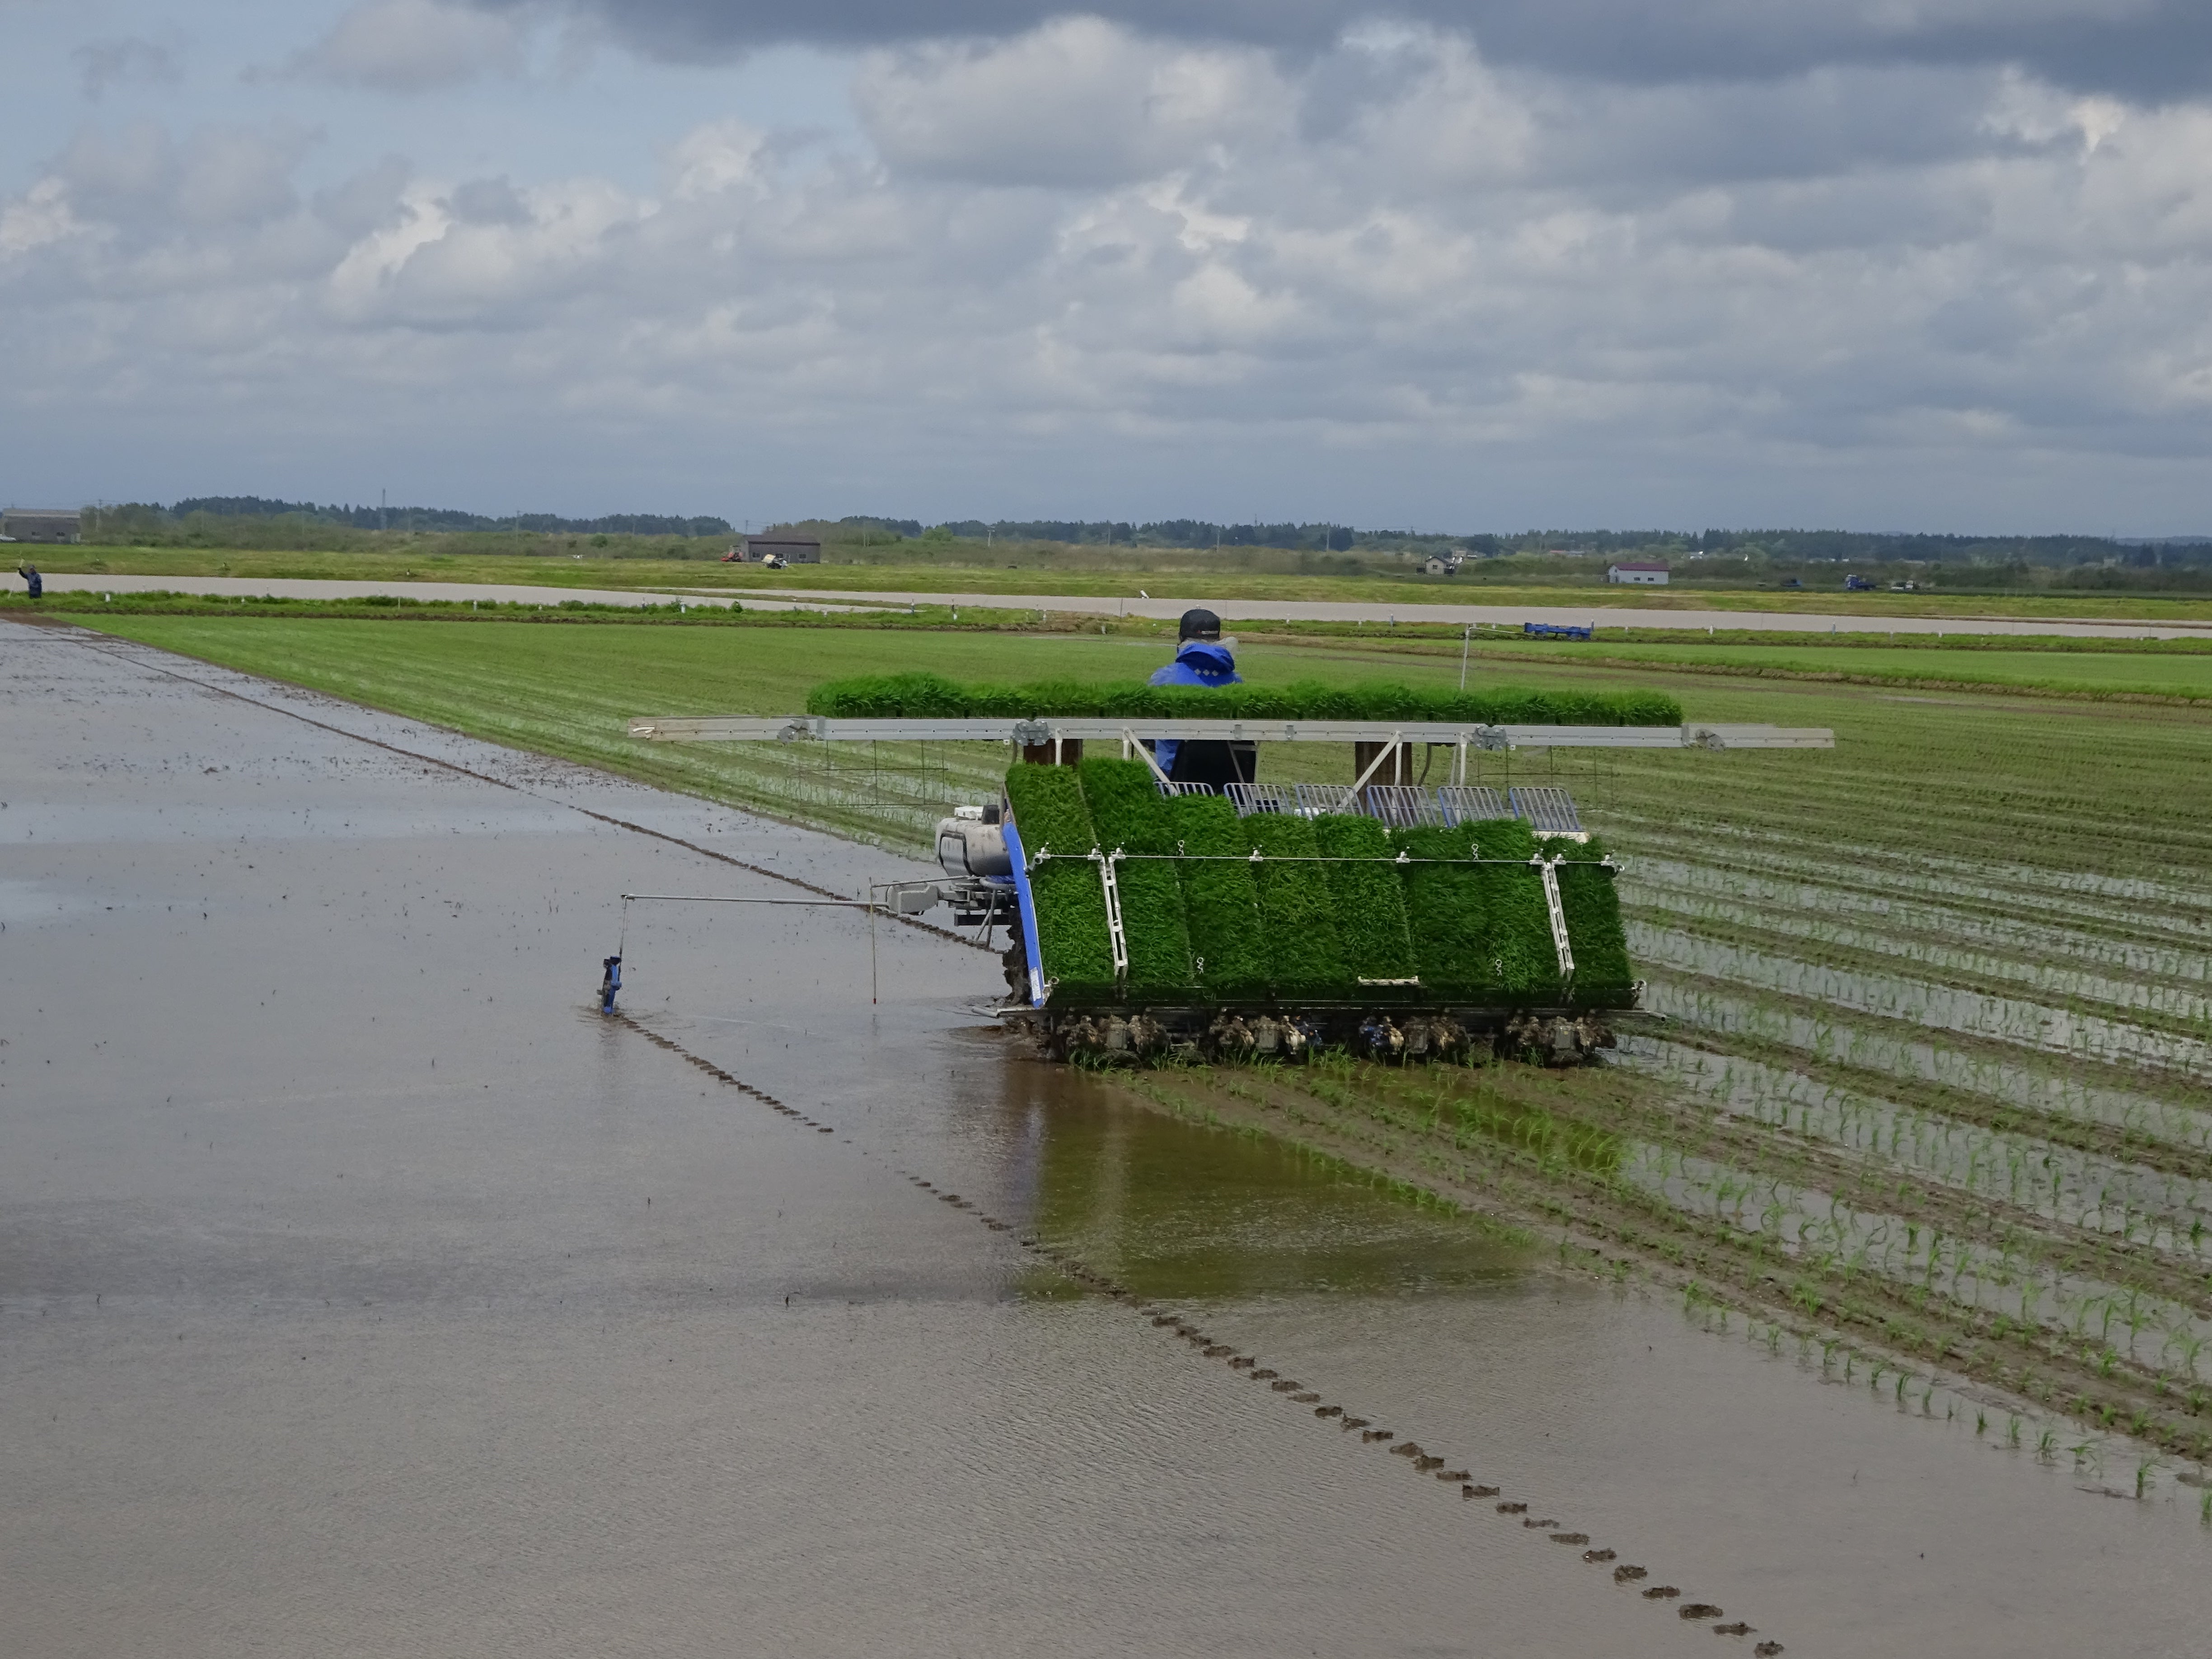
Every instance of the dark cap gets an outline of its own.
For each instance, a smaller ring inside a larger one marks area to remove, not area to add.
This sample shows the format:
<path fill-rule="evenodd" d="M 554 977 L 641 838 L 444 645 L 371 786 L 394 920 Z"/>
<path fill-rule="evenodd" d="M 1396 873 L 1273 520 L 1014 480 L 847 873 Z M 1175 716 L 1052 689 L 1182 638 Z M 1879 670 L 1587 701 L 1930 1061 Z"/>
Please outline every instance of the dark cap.
<path fill-rule="evenodd" d="M 1221 630 L 1221 620 L 1215 613 L 1205 609 L 1193 609 L 1183 613 L 1180 620 L 1178 641 L 1193 639 L 1218 638 Z"/>

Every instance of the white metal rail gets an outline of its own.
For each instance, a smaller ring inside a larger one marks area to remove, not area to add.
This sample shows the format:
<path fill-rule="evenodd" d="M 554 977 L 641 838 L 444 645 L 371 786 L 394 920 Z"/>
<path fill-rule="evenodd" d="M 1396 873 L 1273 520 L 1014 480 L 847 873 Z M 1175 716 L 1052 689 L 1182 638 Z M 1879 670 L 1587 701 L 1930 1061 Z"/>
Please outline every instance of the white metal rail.
<path fill-rule="evenodd" d="M 1708 749 L 1832 749 L 1832 730 L 1752 724 L 1700 723 L 1661 726 L 1595 726 L 1364 721 L 1085 718 L 846 719 L 809 715 L 705 717 L 633 717 L 628 726 L 631 738 L 653 742 L 691 741 L 769 742 L 961 741 L 1017 743 L 1029 747 L 1060 740 L 1304 742 L 1432 744 L 1485 750 L 1556 748 Z"/>
<path fill-rule="evenodd" d="M 1110 948 L 1116 986 L 1127 983 L 1129 958 L 1115 866 L 1124 855 L 1119 849 L 1109 854 L 1095 848 L 1089 857 L 1099 863 Z"/>
<path fill-rule="evenodd" d="M 1563 981 L 1571 980 L 1574 971 L 1574 963 L 1562 901 L 1557 882 L 1555 862 L 1539 859 L 1534 860 L 1539 869 L 1547 908 L 1559 974 Z"/>

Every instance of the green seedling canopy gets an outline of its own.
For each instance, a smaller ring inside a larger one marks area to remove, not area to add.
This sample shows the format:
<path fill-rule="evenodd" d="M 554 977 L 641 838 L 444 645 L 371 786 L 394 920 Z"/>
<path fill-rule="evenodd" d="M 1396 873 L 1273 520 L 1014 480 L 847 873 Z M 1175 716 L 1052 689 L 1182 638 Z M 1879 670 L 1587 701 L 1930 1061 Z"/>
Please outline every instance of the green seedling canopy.
<path fill-rule="evenodd" d="M 1612 874 L 1601 846 L 1553 840 L 1540 849 L 1554 869 L 1576 972 L 1563 982 L 1534 833 L 1520 820 L 1391 832 L 1365 817 L 1255 814 L 1240 819 L 1228 799 L 1207 795 L 1161 796 L 1145 763 L 1093 757 L 1078 768 L 1022 765 L 1008 774 L 1007 793 L 1027 855 L 1043 967 L 1056 1004 L 1277 1004 L 1620 1006 L 1631 993 L 1628 957 Z M 1125 977 L 1115 977 L 1101 864 L 1112 859 L 1128 963 Z"/>
<path fill-rule="evenodd" d="M 927 673 L 845 678 L 817 684 L 806 700 L 809 714 L 848 719 L 1078 718 L 1330 720 L 1615 726 L 1680 726 L 1685 719 L 1680 702 L 1663 693 L 1493 687 L 1467 690 L 1375 683 L 1345 687 L 1304 682 L 1286 686 L 1157 687 L 1144 684 L 1048 682 L 1024 685 L 963 684 Z"/>

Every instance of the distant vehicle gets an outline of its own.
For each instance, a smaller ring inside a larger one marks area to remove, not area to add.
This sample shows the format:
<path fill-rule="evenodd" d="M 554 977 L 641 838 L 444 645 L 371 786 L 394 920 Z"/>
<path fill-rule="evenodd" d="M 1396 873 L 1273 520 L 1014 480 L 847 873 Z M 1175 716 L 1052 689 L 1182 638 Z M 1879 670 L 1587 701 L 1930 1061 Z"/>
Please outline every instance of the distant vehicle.
<path fill-rule="evenodd" d="M 1594 626 L 1576 626 L 1530 622 L 1524 623 L 1524 635 L 1532 637 L 1581 640 L 1590 640 L 1593 636 Z"/>
<path fill-rule="evenodd" d="M 771 553 L 763 556 L 760 562 L 763 568 L 781 570 L 787 568 L 786 559 L 781 555 Z"/>
<path fill-rule="evenodd" d="M 1918 585 L 1916 581 L 1906 580 L 1890 583 L 1890 592 L 1917 592 Z"/>
<path fill-rule="evenodd" d="M 742 548 L 734 546 L 718 561 L 723 562 L 744 562 L 744 556 Z"/>
<path fill-rule="evenodd" d="M 1801 579 L 1792 578 L 1782 581 L 1779 585 L 1783 590 L 1802 590 L 1803 583 Z"/>
<path fill-rule="evenodd" d="M 1843 584 L 1845 591 L 1875 591 L 1876 585 L 1872 580 L 1855 574 L 1847 574 Z"/>

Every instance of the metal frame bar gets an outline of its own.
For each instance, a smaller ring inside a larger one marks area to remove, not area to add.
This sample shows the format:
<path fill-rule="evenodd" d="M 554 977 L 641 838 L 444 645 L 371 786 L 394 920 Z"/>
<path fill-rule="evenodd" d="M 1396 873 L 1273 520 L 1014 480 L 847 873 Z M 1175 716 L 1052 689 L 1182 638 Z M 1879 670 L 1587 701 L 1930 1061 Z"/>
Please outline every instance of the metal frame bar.
<path fill-rule="evenodd" d="M 1539 868 L 1557 955 L 1559 971 L 1563 982 L 1571 980 L 1574 971 L 1574 963 L 1561 899 L 1556 878 L 1556 861 L 1540 859 L 1534 860 Z"/>
<path fill-rule="evenodd" d="M 853 719 L 794 716 L 632 717 L 628 734 L 643 741 L 989 741 L 1036 744 L 1056 740 L 1121 740 L 1133 745 L 1164 738 L 1204 741 L 1429 744 L 1492 750 L 1570 747 L 1675 749 L 1828 749 L 1835 746 L 1832 730 L 1749 724 L 1694 724 L 1660 726 L 1503 726 L 1331 720 L 1290 721 L 1171 719 L 1136 720 L 1093 718 Z"/>
<path fill-rule="evenodd" d="M 1171 781 L 1167 772 L 1159 765 L 1154 754 L 1126 727 L 1121 732 L 1124 760 L 1131 758 L 1133 750 L 1134 756 L 1143 759 L 1158 783 L 1164 784 Z"/>
<path fill-rule="evenodd" d="M 1099 864 L 1116 986 L 1127 984 L 1129 960 L 1120 899 L 1114 865 L 1125 855 L 1118 850 L 1109 854 L 1095 848 L 1089 856 Z"/>
<path fill-rule="evenodd" d="M 1394 772 L 1401 770 L 1395 763 L 1395 758 L 1402 747 L 1402 730 L 1394 730 L 1373 759 L 1354 781 L 1352 787 L 1355 796 L 1359 795 L 1386 761 L 1392 761 Z"/>

